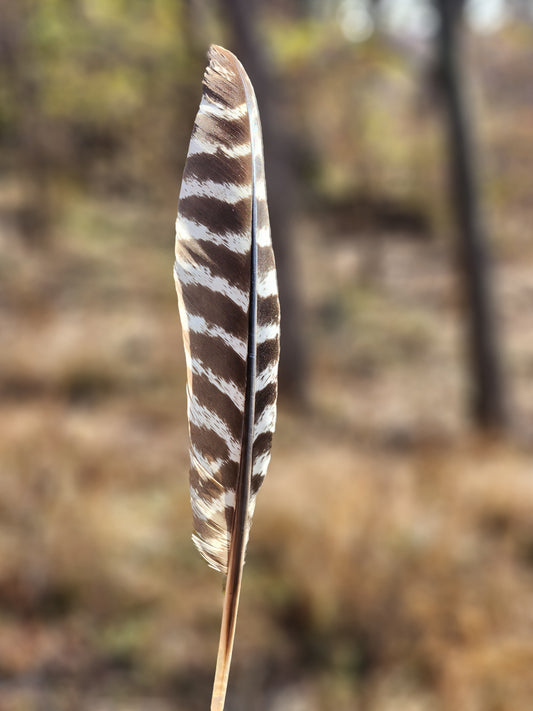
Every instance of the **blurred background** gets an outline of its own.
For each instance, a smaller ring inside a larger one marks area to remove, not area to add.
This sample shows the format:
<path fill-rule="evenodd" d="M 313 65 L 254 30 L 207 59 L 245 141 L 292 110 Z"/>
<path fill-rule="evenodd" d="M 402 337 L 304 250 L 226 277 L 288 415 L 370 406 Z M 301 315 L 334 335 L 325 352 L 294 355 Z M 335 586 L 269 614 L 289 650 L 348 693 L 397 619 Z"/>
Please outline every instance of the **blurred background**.
<path fill-rule="evenodd" d="M 533 161 L 533 2 L 519 0 L 0 0 L 0 711 L 199 711 L 209 706 L 222 604 L 222 578 L 207 567 L 190 542 L 185 367 L 172 274 L 174 226 L 178 190 L 210 42 L 235 50 L 254 80 L 263 120 L 272 225 L 279 272 L 283 322 L 280 408 L 270 471 L 259 498 L 248 554 L 227 710 L 246 711 L 530 711 L 533 694 L 533 445 L 533 268 L 531 176 Z"/>

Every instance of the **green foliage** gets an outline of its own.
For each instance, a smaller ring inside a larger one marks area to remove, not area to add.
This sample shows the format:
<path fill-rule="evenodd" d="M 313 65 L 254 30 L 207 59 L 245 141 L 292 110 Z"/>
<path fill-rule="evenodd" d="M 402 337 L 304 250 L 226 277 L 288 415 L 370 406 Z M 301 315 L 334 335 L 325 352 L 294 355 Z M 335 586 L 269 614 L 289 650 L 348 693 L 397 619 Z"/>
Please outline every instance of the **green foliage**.
<path fill-rule="evenodd" d="M 45 136 L 47 168 L 68 177 L 87 178 L 106 188 L 141 186 L 149 193 L 169 170 L 176 172 L 175 160 L 184 152 L 192 118 L 191 102 L 182 100 L 194 90 L 198 93 L 201 68 L 190 45 L 188 22 L 181 3 L 174 0 L 156 0 L 152 2 L 109 0 L 70 2 L 62 0 L 29 3 L 13 13 L 19 34 L 12 51 L 13 72 L 0 91 L 2 138 L 6 141 L 9 134 L 18 133 L 18 146 L 24 146 L 30 129 L 25 125 L 30 114 L 33 123 Z M 168 146 L 169 135 L 175 140 Z"/>

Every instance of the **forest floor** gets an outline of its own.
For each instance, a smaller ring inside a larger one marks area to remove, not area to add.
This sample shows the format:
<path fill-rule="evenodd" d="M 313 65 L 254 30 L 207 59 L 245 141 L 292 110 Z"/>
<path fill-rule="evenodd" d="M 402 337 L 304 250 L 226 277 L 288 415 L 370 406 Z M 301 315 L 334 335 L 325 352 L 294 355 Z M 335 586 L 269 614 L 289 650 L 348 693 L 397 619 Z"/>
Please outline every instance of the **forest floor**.
<path fill-rule="evenodd" d="M 472 434 L 465 413 L 466 380 L 454 272 L 445 242 L 374 235 L 356 242 L 338 235 L 324 238 L 318 223 L 302 219 L 296 233 L 311 363 L 309 410 L 300 413 L 282 402 L 269 477 L 260 495 L 248 555 L 228 708 L 285 711 L 324 709 L 530 711 L 533 651 L 533 481 L 531 477 L 531 442 L 521 435 L 493 441 Z M 172 217 L 124 204 L 82 201 L 71 204 L 54 239 L 43 249 L 21 244 L 5 219 L 0 235 L 2 349 L 0 355 L 0 709 L 162 710 L 207 708 L 215 657 L 221 602 L 221 579 L 203 563 L 190 542 L 184 362 L 172 276 Z M 533 273 L 524 259 L 509 255 L 498 262 L 499 291 L 515 422 L 531 422 L 531 381 L 533 314 L 529 307 Z M 15 188 L 3 185 L 6 202 Z"/>

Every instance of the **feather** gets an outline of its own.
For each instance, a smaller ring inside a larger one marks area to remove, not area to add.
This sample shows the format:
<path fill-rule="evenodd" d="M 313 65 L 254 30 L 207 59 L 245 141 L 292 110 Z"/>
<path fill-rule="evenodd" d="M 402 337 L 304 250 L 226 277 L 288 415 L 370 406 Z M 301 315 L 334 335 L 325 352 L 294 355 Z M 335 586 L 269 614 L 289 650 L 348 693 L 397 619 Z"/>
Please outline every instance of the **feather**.
<path fill-rule="evenodd" d="M 279 346 L 279 301 L 267 206 L 260 119 L 254 91 L 248 76 L 237 58 L 227 50 L 213 45 L 208 54 L 209 64 L 204 74 L 202 102 L 195 120 L 180 191 L 176 229 L 176 260 L 174 270 L 186 358 L 190 456 L 190 488 L 195 544 L 210 566 L 227 576 L 217 664 L 211 707 L 212 711 L 223 711 L 231 658 L 245 552 L 257 493 L 269 464 L 272 435 L 275 427 Z"/>

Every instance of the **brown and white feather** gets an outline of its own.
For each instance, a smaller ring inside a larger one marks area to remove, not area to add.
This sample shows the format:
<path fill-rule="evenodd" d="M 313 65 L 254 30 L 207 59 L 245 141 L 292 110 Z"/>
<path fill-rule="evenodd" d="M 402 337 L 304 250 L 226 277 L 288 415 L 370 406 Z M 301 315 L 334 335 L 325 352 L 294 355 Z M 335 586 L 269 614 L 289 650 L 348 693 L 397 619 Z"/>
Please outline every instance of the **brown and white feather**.
<path fill-rule="evenodd" d="M 190 488 L 195 544 L 210 566 L 228 575 L 234 588 L 233 611 L 222 625 L 233 626 L 220 657 L 231 653 L 242 566 L 257 492 L 266 476 L 276 416 L 277 374 L 279 354 L 279 303 L 267 205 L 260 119 L 253 88 L 241 64 L 230 52 L 214 45 L 209 52 L 209 64 L 204 74 L 202 99 L 194 124 L 178 202 L 175 273 L 187 368 L 187 388 L 190 443 Z M 217 692 L 223 696 L 212 708 L 223 708 L 225 687 Z M 247 466 L 243 467 L 246 447 L 249 451 Z"/>

